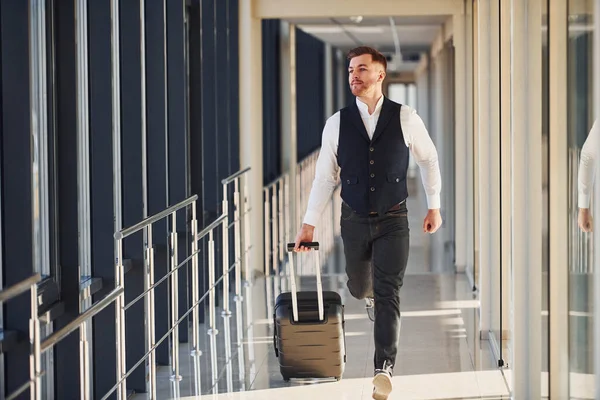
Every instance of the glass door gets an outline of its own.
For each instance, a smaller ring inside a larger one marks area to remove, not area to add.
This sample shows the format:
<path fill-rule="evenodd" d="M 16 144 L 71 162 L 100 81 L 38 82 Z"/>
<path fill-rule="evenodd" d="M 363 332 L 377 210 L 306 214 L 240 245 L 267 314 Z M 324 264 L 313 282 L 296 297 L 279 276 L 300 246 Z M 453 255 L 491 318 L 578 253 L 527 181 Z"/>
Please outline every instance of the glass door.
<path fill-rule="evenodd" d="M 593 351 L 595 344 L 593 310 L 594 286 L 593 253 L 593 234 L 579 226 L 578 219 L 585 220 L 587 214 L 594 214 L 593 203 L 589 195 L 589 190 L 584 189 L 590 175 L 589 165 L 586 161 L 594 121 L 593 86 L 594 1 L 586 0 L 569 0 L 568 11 L 567 101 L 568 119 L 568 153 L 569 233 L 567 237 L 569 252 L 569 318 L 569 385 L 571 397 L 587 399 L 594 398 L 593 386 L 594 362 Z"/>

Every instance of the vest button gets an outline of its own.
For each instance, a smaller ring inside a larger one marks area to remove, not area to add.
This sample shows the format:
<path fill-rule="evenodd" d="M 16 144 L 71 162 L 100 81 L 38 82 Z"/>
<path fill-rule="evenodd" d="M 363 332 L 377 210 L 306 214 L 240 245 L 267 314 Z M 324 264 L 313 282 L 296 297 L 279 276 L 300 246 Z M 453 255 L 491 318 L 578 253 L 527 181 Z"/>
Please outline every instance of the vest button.
<path fill-rule="evenodd" d="M 396 182 L 399 182 L 399 178 L 396 178 Z"/>
<path fill-rule="evenodd" d="M 372 147 L 370 147 L 370 151 L 373 152 L 374 150 L 374 148 Z"/>
<path fill-rule="evenodd" d="M 371 173 L 370 176 L 372 178 L 374 178 L 375 174 L 373 173 Z"/>
<path fill-rule="evenodd" d="M 371 160 L 370 163 L 372 166 L 374 164 L 374 160 Z"/>
<path fill-rule="evenodd" d="M 350 180 L 347 180 L 347 184 L 350 184 Z"/>
<path fill-rule="evenodd" d="M 371 187 L 371 191 L 374 192 L 375 191 L 375 187 Z"/>

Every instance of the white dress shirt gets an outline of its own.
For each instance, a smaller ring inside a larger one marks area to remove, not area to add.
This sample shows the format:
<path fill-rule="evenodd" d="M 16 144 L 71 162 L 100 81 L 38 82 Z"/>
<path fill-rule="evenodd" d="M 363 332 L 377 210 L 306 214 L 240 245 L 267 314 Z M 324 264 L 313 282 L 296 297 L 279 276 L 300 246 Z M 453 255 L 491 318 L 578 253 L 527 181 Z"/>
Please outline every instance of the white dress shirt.
<path fill-rule="evenodd" d="M 598 156 L 598 135 L 599 137 L 598 127 L 595 121 L 582 148 L 580 156 L 580 163 L 578 173 L 578 204 L 579 208 L 589 208 L 591 193 L 593 187 L 595 175 L 596 163 Z"/>
<path fill-rule="evenodd" d="M 422 180 L 426 194 L 429 209 L 435 209 L 440 208 L 441 174 L 440 174 L 437 151 L 422 120 L 413 108 L 402 105 L 400 113 L 400 122 L 405 142 L 420 169 Z M 326 121 L 322 137 L 322 145 L 316 166 L 316 172 L 309 199 L 306 214 L 303 222 L 312 226 L 316 226 L 321 214 L 338 182 L 339 168 L 337 158 L 340 124 L 340 112 L 338 111 Z M 378 102 L 373 114 L 369 114 L 367 105 L 356 98 L 357 105 L 368 135 L 372 139 L 382 107 L 384 97 L 382 96 Z"/>

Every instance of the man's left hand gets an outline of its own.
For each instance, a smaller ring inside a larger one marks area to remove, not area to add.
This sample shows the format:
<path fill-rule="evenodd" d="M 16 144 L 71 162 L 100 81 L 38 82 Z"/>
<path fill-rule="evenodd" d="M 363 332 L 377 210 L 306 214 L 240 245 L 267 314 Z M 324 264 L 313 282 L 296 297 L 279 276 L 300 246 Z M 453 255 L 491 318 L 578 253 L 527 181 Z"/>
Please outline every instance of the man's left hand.
<path fill-rule="evenodd" d="M 424 220 L 423 227 L 423 232 L 433 234 L 441 227 L 442 223 L 442 219 L 440 209 L 429 209 L 427 214 Z"/>

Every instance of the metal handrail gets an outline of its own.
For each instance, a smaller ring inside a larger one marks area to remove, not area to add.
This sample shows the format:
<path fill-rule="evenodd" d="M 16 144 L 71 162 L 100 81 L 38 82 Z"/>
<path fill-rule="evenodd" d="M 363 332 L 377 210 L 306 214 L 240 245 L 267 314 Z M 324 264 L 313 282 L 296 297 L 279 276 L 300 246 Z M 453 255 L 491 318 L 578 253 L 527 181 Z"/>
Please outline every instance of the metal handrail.
<path fill-rule="evenodd" d="M 226 185 L 233 182 L 239 177 L 244 174 L 250 171 L 252 167 L 248 167 L 243 170 L 241 170 L 237 172 L 222 180 L 221 183 L 224 185 Z"/>
<path fill-rule="evenodd" d="M 117 384 L 107 395 L 118 389 L 117 397 L 123 400 L 126 396 L 126 379 L 135 368 L 127 370 L 126 365 L 125 342 L 125 313 L 130 307 L 141 299 L 145 298 L 144 311 L 146 331 L 146 344 L 147 354 L 136 363 L 136 367 L 147 359 L 150 367 L 149 376 L 149 394 L 152 399 L 156 399 L 156 356 L 155 352 L 157 345 L 155 338 L 155 310 L 154 289 L 170 277 L 170 303 L 171 311 L 170 316 L 172 328 L 167 335 L 161 339 L 160 344 L 168 335 L 172 335 L 171 345 L 172 359 L 172 372 L 171 379 L 177 381 L 182 379 L 179 373 L 179 331 L 174 328 L 178 326 L 179 307 L 178 302 L 178 276 L 177 271 L 191 259 L 193 271 L 197 274 L 197 246 L 193 245 L 192 254 L 184 263 L 179 263 L 178 256 L 177 212 L 191 205 L 192 213 L 192 232 L 194 236 L 197 229 L 196 209 L 197 195 L 194 195 L 152 216 L 146 218 L 133 226 L 121 230 L 114 235 L 118 254 L 118 267 L 119 274 L 117 282 L 123 283 L 122 255 L 123 239 L 136 232 L 144 229 L 145 247 L 144 262 L 145 266 L 144 283 L 145 291 L 126 305 L 123 292 L 116 297 L 115 305 L 117 316 Z M 154 223 L 169 216 L 172 220 L 169 236 L 169 257 L 170 271 L 155 284 L 154 280 L 154 247 L 152 241 L 153 236 L 152 232 Z M 193 292 L 197 292 L 197 283 L 193 282 Z"/>
<path fill-rule="evenodd" d="M 119 275 L 118 283 L 123 281 L 121 264 L 123 258 L 122 249 L 124 237 L 144 229 L 145 245 L 145 283 L 144 292 L 126 305 L 122 293 L 117 298 L 116 306 L 117 318 L 117 345 L 118 359 L 116 384 L 103 398 L 109 397 L 116 389 L 118 399 L 124 399 L 126 395 L 126 378 L 146 360 L 149 367 L 148 391 L 151 398 L 156 398 L 156 348 L 171 335 L 171 381 L 179 381 L 183 378 L 179 373 L 179 340 L 177 327 L 188 315 L 192 314 L 191 356 L 196 357 L 202 354 L 199 347 L 199 315 L 198 305 L 208 297 L 210 302 L 210 325 L 209 334 L 214 336 L 218 333 L 215 322 L 215 287 L 223 280 L 224 316 L 231 315 L 228 309 L 228 294 L 229 274 L 237 265 L 236 276 L 239 272 L 241 255 L 236 252 L 236 262 L 230 266 L 228 258 L 228 229 L 233 226 L 237 229 L 242 222 L 237 214 L 239 205 L 238 193 L 239 179 L 251 168 L 246 168 L 223 180 L 225 186 L 231 182 L 235 182 L 236 214 L 231 225 L 228 220 L 227 190 L 224 186 L 223 213 L 200 232 L 197 225 L 196 208 L 197 195 L 195 195 L 163 211 L 115 234 Z M 125 338 L 125 311 L 145 297 L 146 343 L 146 354 L 134 364 L 132 368 L 126 369 L 126 362 L 124 342 Z M 154 248 L 152 242 L 152 224 L 170 215 L 173 219 L 169 236 L 170 252 L 170 268 L 168 273 L 158 281 L 154 283 Z M 155 340 L 155 312 L 154 289 L 170 277 L 171 297 L 170 329 L 159 340 Z M 176 212 L 188 205 L 192 205 L 191 220 L 191 255 L 179 263 L 177 251 Z M 178 298 L 178 271 L 191 261 L 191 306 L 181 317 L 179 313 Z M 198 254 L 198 242 L 208 235 L 209 279 L 209 288 L 200 299 L 199 293 Z M 214 231 L 221 224 L 223 228 L 223 274 L 215 280 L 215 254 Z M 239 235 L 236 235 L 236 251 L 237 247 Z M 248 212 L 249 206 L 244 209 Z"/>
<path fill-rule="evenodd" d="M 198 199 L 198 195 L 193 195 L 187 199 L 180 202 L 152 216 L 148 217 L 136 224 L 130 227 L 124 229 L 114 234 L 114 238 L 118 240 L 122 239 L 150 225 L 187 206 L 191 204 Z"/>
<path fill-rule="evenodd" d="M 203 238 L 218 226 L 222 224 L 223 220 L 228 216 L 226 214 L 222 214 L 215 220 L 201 231 L 198 233 L 195 239 L 197 241 Z"/>
<path fill-rule="evenodd" d="M 184 266 L 198 254 L 200 253 L 200 250 L 197 250 L 189 256 L 183 261 L 178 264 L 175 268 L 169 271 L 159 280 L 153 284 L 147 289 L 135 298 L 128 303 L 124 308 L 126 310 L 133 306 L 140 300 L 145 297 L 148 293 L 157 287 L 171 276 L 178 271 Z"/>
<path fill-rule="evenodd" d="M 50 349 L 63 339 L 78 329 L 85 322 L 90 318 L 94 317 L 112 303 L 113 303 L 116 298 L 124 292 L 124 288 L 120 287 L 113 290 L 101 300 L 96 303 L 87 310 L 75 318 L 61 329 L 55 332 L 41 343 L 40 348 L 42 354 Z"/>
<path fill-rule="evenodd" d="M 11 286 L 0 291 L 0 303 L 7 301 L 31 289 L 31 286 L 40 282 L 41 280 L 41 273 L 37 273 Z"/>
<path fill-rule="evenodd" d="M 27 289 L 31 289 L 32 305 L 30 332 L 31 351 L 30 358 L 30 379 L 8 398 L 14 398 L 22 394 L 27 388 L 31 388 L 31 399 L 41 399 L 40 379 L 43 375 L 41 368 L 41 356 L 72 333 L 79 329 L 85 329 L 85 324 L 109 305 L 114 304 L 116 313 L 117 375 L 117 382 L 104 398 L 108 397 L 116 391 L 119 399 L 126 399 L 126 378 L 147 359 L 151 369 L 149 380 L 151 397 L 156 398 L 156 368 L 155 351 L 166 339 L 172 336 L 172 379 L 181 380 L 178 370 L 178 327 L 191 313 L 195 332 L 192 339 L 192 356 L 201 356 L 197 334 L 199 322 L 198 305 L 208 297 L 210 301 L 211 323 L 209 334 L 214 336 L 218 333 L 214 321 L 215 303 L 214 299 L 216 286 L 223 282 L 223 295 L 228 297 L 229 274 L 235 269 L 236 277 L 241 276 L 240 268 L 244 260 L 248 261 L 248 253 L 250 249 L 247 218 L 251 208 L 246 197 L 240 200 L 240 178 L 251 169 L 247 168 L 223 180 L 223 186 L 235 182 L 234 205 L 235 214 L 230 223 L 226 189 L 224 189 L 223 214 L 199 232 L 197 227 L 196 210 L 197 194 L 189 198 L 114 234 L 117 253 L 115 268 L 115 288 L 101 300 L 97 302 L 66 325 L 41 342 L 39 331 L 39 320 L 37 316 L 37 284 L 41 279 L 41 274 L 36 274 L 17 284 L 0 291 L 0 303 L 24 293 Z M 123 264 L 123 239 L 144 229 L 145 245 L 145 292 L 127 305 L 125 301 L 124 271 Z M 146 354 L 130 369 L 126 370 L 125 339 L 125 312 L 132 304 L 146 297 L 145 310 L 146 328 L 148 332 Z M 168 216 L 173 217 L 170 235 L 170 271 L 155 284 L 154 280 L 154 248 L 152 244 L 152 228 L 154 223 Z M 154 288 L 171 277 L 171 322 L 169 331 L 157 341 L 154 338 Z M 176 212 L 192 204 L 192 254 L 179 263 L 177 252 Z M 228 256 L 223 255 L 223 273 L 215 280 L 215 264 L 214 231 L 220 224 L 223 228 L 223 253 L 228 253 L 228 232 L 230 228 L 235 227 L 235 245 L 236 253 L 234 262 L 230 265 Z M 192 305 L 183 315 L 179 315 L 177 301 L 178 293 L 177 272 L 191 260 L 192 264 Z M 209 240 L 209 289 L 199 297 L 198 270 L 198 242 L 207 236 Z M 241 226 L 244 227 L 245 254 L 241 252 Z M 240 278 L 236 282 L 236 301 L 242 300 L 239 289 Z M 224 303 L 223 316 L 229 316 L 228 299 Z"/>
<path fill-rule="evenodd" d="M 271 275 L 271 271 L 276 275 L 280 274 L 280 269 L 285 265 L 287 254 L 284 248 L 285 244 L 291 241 L 292 232 L 300 227 L 295 225 L 302 220 L 302 212 L 306 209 L 320 149 L 317 149 L 298 162 L 295 176 L 291 177 L 288 173 L 283 173 L 263 187 L 264 205 L 264 225 L 265 229 L 264 246 L 264 272 L 266 276 Z M 321 254 L 330 254 L 335 246 L 334 237 L 339 235 L 338 228 L 340 224 L 336 224 L 336 216 L 340 199 L 337 195 L 340 189 L 341 183 L 338 178 L 333 191 L 333 195 L 329 200 L 328 204 L 321 216 L 319 233 L 322 250 Z M 289 188 L 293 184 L 296 188 L 295 199 L 290 198 Z M 291 216 L 292 200 L 296 201 L 295 216 Z M 297 272 L 301 275 L 306 274 L 303 268 Z M 327 256 L 320 259 L 324 264 L 327 260 Z"/>
<path fill-rule="evenodd" d="M 241 183 L 241 178 L 252 169 L 248 167 L 229 176 L 221 181 L 223 193 L 222 204 L 222 214 L 224 218 L 222 221 L 222 258 L 223 294 L 223 307 L 222 316 L 227 317 L 232 316 L 229 305 L 229 289 L 230 285 L 229 280 L 229 229 L 234 228 L 235 272 L 235 292 L 234 301 L 241 301 L 241 271 L 243 262 L 248 267 L 249 263 L 247 259 L 242 260 L 241 253 L 242 241 L 248 242 L 247 229 L 248 221 L 241 218 L 242 210 L 245 217 L 250 212 L 250 208 L 247 203 L 244 194 L 246 192 L 248 180 L 245 180 L 243 186 Z M 233 221 L 229 224 L 229 206 L 228 185 L 234 183 L 233 203 L 234 207 Z M 245 245 L 246 257 L 250 249 Z M 246 269 L 246 276 L 249 280 L 249 270 Z M 241 198 L 244 197 L 243 208 Z M 243 229 L 244 235 L 241 234 Z"/>

